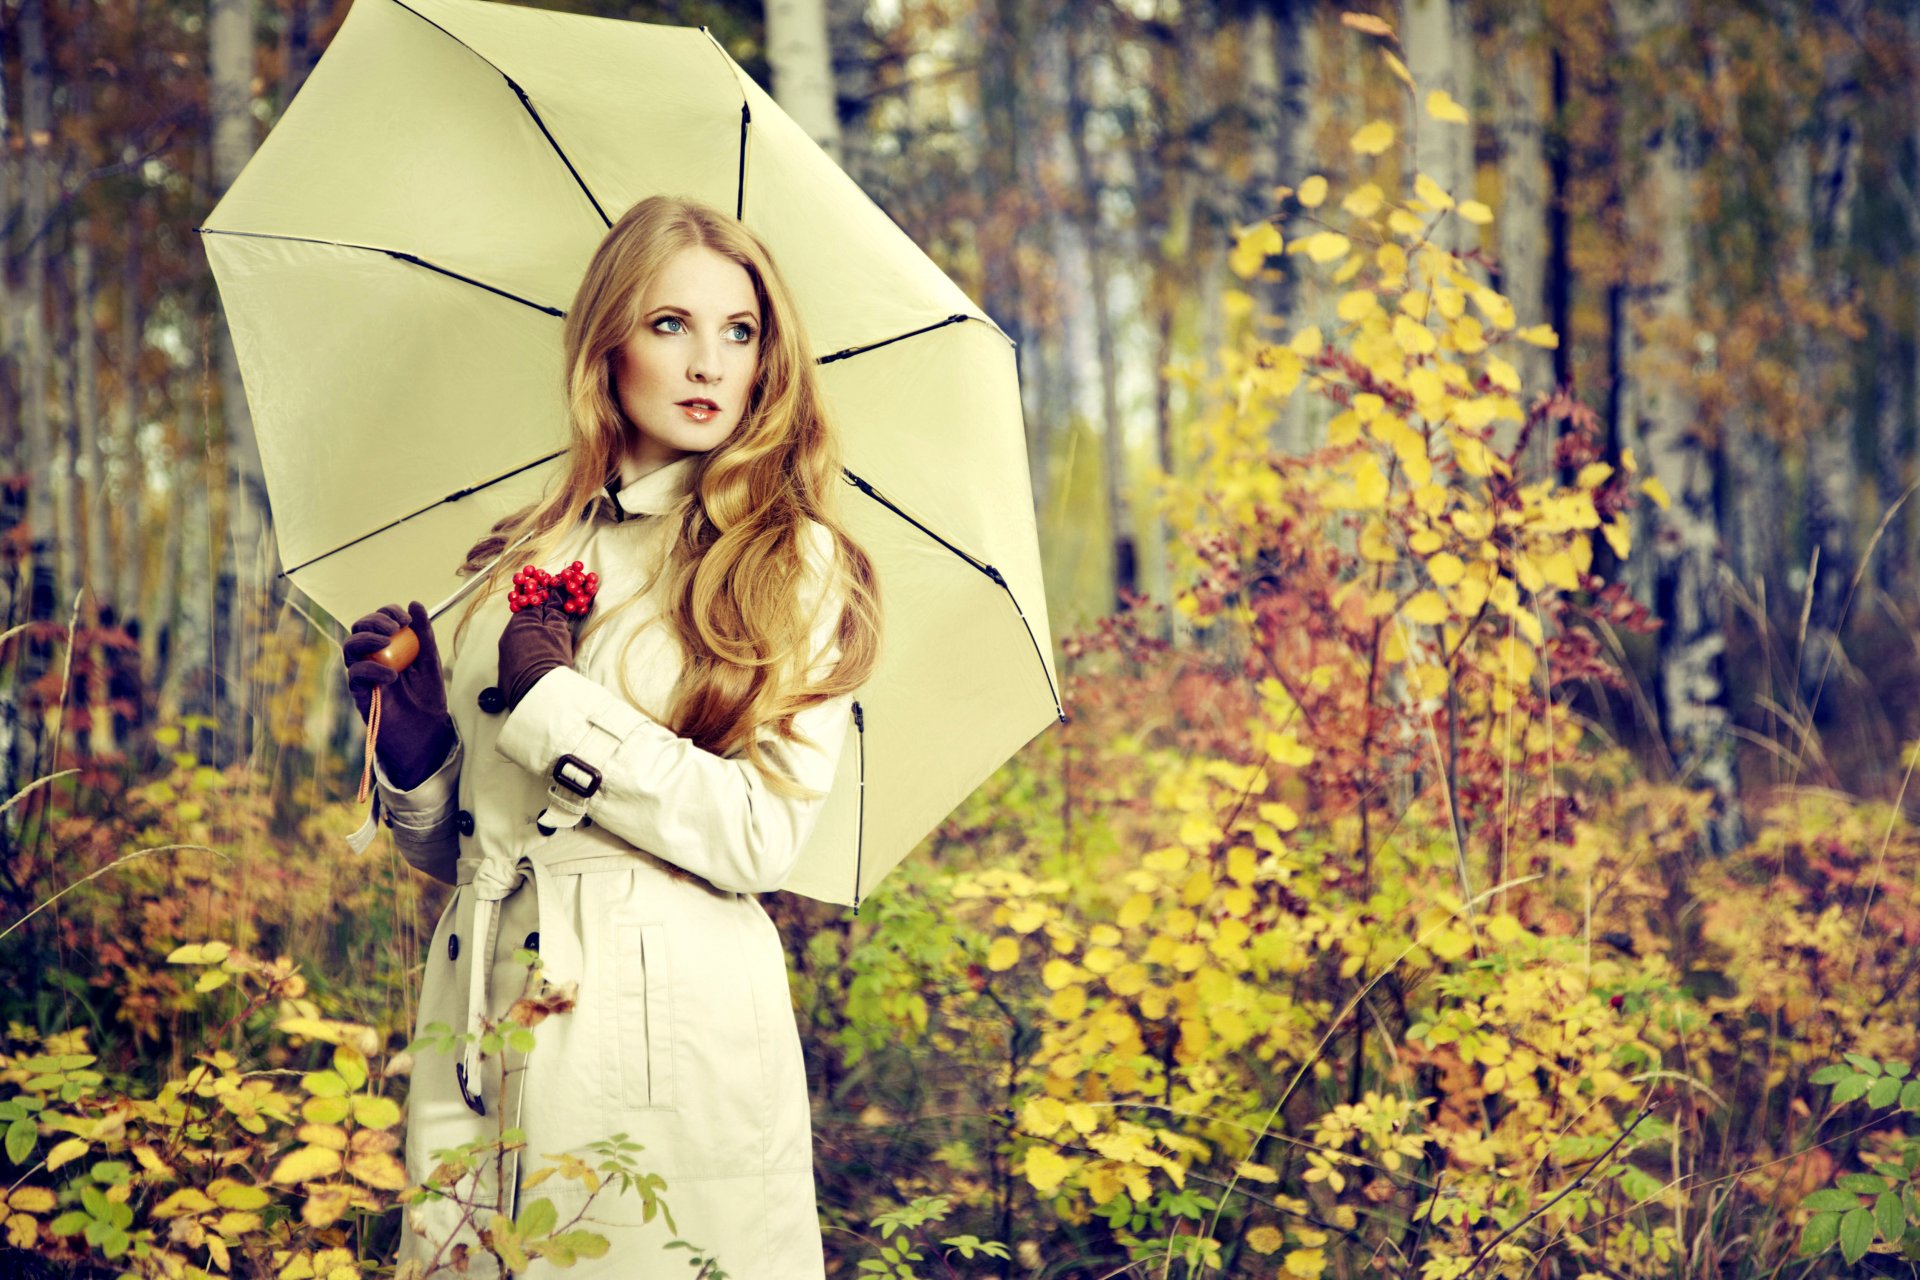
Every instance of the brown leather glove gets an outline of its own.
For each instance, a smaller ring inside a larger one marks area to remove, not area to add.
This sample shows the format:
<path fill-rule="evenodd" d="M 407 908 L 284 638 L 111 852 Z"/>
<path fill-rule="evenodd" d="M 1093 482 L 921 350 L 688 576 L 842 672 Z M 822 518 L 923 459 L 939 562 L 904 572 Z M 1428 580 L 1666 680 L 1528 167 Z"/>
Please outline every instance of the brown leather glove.
<path fill-rule="evenodd" d="M 509 710 L 515 708 L 542 675 L 557 667 L 572 667 L 574 656 L 572 617 L 562 606 L 568 597 L 563 588 L 551 587 L 547 602 L 536 606 L 522 608 L 512 614 L 499 639 L 499 685 Z"/>
<path fill-rule="evenodd" d="M 364 722 L 369 719 L 372 689 L 382 688 L 381 724 L 376 746 L 378 760 L 390 781 L 401 790 L 411 790 L 439 768 L 453 748 L 457 730 L 447 708 L 444 675 L 431 625 L 425 607 L 416 600 L 404 610 L 392 603 L 358 620 L 342 647 L 350 692 Z M 398 673 L 370 659 L 370 655 L 386 647 L 395 633 L 410 626 L 419 642 L 419 654 L 405 670 Z"/>

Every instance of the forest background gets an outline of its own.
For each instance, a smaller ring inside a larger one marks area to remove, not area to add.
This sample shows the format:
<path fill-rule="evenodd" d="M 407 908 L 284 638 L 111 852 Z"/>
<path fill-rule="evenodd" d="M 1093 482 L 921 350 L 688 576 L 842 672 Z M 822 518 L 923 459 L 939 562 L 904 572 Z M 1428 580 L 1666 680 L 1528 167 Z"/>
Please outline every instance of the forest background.
<path fill-rule="evenodd" d="M 813 1084 L 822 1211 L 833 1275 L 1623 1276 L 1912 1274 L 1920 1249 L 1916 836 L 1915 419 L 1920 410 L 1920 7 L 1885 3 L 1433 0 L 1396 9 L 1195 0 L 805 0 L 777 5 L 547 5 L 629 19 L 705 25 L 1018 342 L 1034 490 L 1068 721 L 1041 734 L 853 913 L 776 893 Z M 0 1273 L 27 1275 L 385 1275 L 406 1188 L 395 1159 L 420 948 L 442 899 L 380 840 L 365 862 L 344 851 L 361 748 L 336 649 L 279 580 L 246 404 L 196 227 L 298 90 L 349 6 L 308 0 L 0 0 L 0 556 L 0 1015 Z M 592 1229 L 538 1211 L 480 1223 L 502 1258 L 592 1256 Z M 553 1173 L 648 1196 L 644 1153 L 611 1148 Z"/>

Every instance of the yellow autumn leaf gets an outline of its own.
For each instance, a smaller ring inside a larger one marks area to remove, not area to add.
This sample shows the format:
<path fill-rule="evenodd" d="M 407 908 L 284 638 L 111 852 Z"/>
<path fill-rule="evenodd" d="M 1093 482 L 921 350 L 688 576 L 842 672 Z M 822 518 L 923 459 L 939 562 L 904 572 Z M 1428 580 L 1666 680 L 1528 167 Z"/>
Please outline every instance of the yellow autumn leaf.
<path fill-rule="evenodd" d="M 1396 130 L 1392 124 L 1383 120 L 1376 120 L 1368 123 L 1352 135 L 1350 143 L 1353 152 L 1364 155 L 1379 155 L 1392 144 L 1396 136 Z"/>
<path fill-rule="evenodd" d="M 209 1211 L 215 1207 L 214 1202 L 197 1188 L 188 1187 L 179 1189 L 154 1206 L 152 1213 L 159 1218 L 169 1218 Z"/>
<path fill-rule="evenodd" d="M 351 1206 L 353 1190 L 350 1186 L 341 1184 L 323 1184 L 309 1187 L 306 1201 L 302 1213 L 303 1220 L 311 1227 L 323 1228 L 331 1225 L 344 1215 Z"/>
<path fill-rule="evenodd" d="M 1413 622 L 1428 625 L 1438 625 L 1450 615 L 1445 602 L 1437 592 L 1429 589 L 1420 591 L 1408 600 L 1402 611 L 1403 615 Z"/>
<path fill-rule="evenodd" d="M 1616 556 L 1621 559 L 1627 558 L 1630 552 L 1631 538 L 1630 531 L 1623 520 L 1616 519 L 1601 525 L 1601 532 Z"/>
<path fill-rule="evenodd" d="M 1049 1136 L 1058 1130 L 1066 1121 L 1065 1105 L 1057 1098 L 1043 1096 L 1029 1099 L 1022 1108 L 1020 1124 L 1024 1130 L 1037 1136 Z"/>
<path fill-rule="evenodd" d="M 376 1189 L 397 1191 L 406 1188 L 406 1175 L 403 1166 L 391 1153 L 377 1151 L 362 1151 L 352 1156 L 347 1162 L 346 1171 L 361 1182 Z"/>
<path fill-rule="evenodd" d="M 1478 200 L 1466 200 L 1459 204 L 1457 211 L 1463 219 L 1476 225 L 1487 225 L 1492 221 L 1494 216 L 1490 207 Z"/>
<path fill-rule="evenodd" d="M 330 1176 L 338 1172 L 342 1166 L 341 1152 L 328 1147 L 310 1145 L 299 1149 L 282 1158 L 275 1167 L 270 1178 L 276 1183 L 293 1184 Z"/>
<path fill-rule="evenodd" d="M 35 1186 L 25 1186 L 14 1189 L 6 1198 L 8 1207 L 25 1213 L 49 1213 L 55 1208 L 56 1202 L 52 1189 Z"/>
<path fill-rule="evenodd" d="M 1272 733 L 1267 736 L 1266 748 L 1270 756 L 1280 764 L 1298 767 L 1310 763 L 1313 758 L 1313 750 L 1299 742 L 1292 730 L 1284 733 Z"/>
<path fill-rule="evenodd" d="M 1244 1237 L 1246 1243 L 1254 1252 L 1269 1256 L 1278 1251 L 1284 1245 L 1284 1238 L 1281 1232 L 1273 1226 L 1264 1224 L 1248 1230 Z"/>
<path fill-rule="evenodd" d="M 88 1143 L 83 1139 L 75 1137 L 63 1141 L 52 1148 L 47 1158 L 46 1169 L 50 1172 L 84 1155 L 88 1149 Z"/>
<path fill-rule="evenodd" d="M 1074 983 L 1081 972 L 1079 966 L 1059 957 L 1048 961 L 1042 968 L 1042 983 L 1050 990 L 1057 991 Z"/>
<path fill-rule="evenodd" d="M 1369 562 L 1390 564 L 1397 562 L 1398 554 L 1391 542 L 1386 522 L 1378 517 L 1371 517 L 1361 532 L 1358 541 L 1358 550 L 1361 556 Z"/>
<path fill-rule="evenodd" d="M 1146 920 L 1151 913 L 1153 900 L 1147 893 L 1135 893 L 1128 898 L 1116 916 L 1116 923 L 1122 928 L 1133 928 Z"/>
<path fill-rule="evenodd" d="M 998 971 L 1004 971 L 1012 968 L 1019 961 L 1020 949 L 1018 940 L 1010 936 L 1002 935 L 994 940 L 989 949 L 986 961 L 988 968 Z"/>
<path fill-rule="evenodd" d="M 1444 88 L 1436 88 L 1429 92 L 1425 104 L 1427 113 L 1435 119 L 1445 122 L 1466 124 L 1470 119 L 1465 109 Z"/>
<path fill-rule="evenodd" d="M 1367 182 L 1348 194 L 1341 202 L 1341 209 L 1356 218 L 1365 219 L 1373 217 L 1384 201 L 1384 194 L 1378 184 Z"/>
<path fill-rule="evenodd" d="M 1430 557 L 1426 562 L 1429 575 L 1438 586 L 1449 587 L 1458 583 L 1465 573 L 1465 563 L 1456 555 L 1450 552 L 1442 552 Z"/>
<path fill-rule="evenodd" d="M 1392 326 L 1392 335 L 1395 342 L 1406 354 L 1415 356 L 1430 354 L 1437 350 L 1437 340 L 1431 330 L 1404 314 L 1395 315 Z"/>
<path fill-rule="evenodd" d="M 1283 237 L 1278 227 L 1271 222 L 1261 222 L 1242 230 L 1236 238 L 1235 246 L 1229 257 L 1230 268 L 1242 279 L 1250 279 L 1260 271 L 1268 256 L 1280 254 L 1284 248 Z"/>
<path fill-rule="evenodd" d="M 1318 326 L 1309 326 L 1294 334 L 1287 347 L 1297 356 L 1303 358 L 1311 358 L 1319 353 L 1323 345 L 1322 332 Z"/>
<path fill-rule="evenodd" d="M 1106 982 L 1109 989 L 1115 994 L 1123 997 L 1137 995 L 1145 989 L 1147 975 L 1144 966 L 1136 962 L 1130 962 L 1120 966 L 1107 975 Z"/>
<path fill-rule="evenodd" d="M 1589 491 L 1599 486 L 1613 474 L 1614 470 L 1612 464 L 1602 461 L 1596 461 L 1585 465 L 1578 472 L 1575 483 L 1578 488 Z"/>
<path fill-rule="evenodd" d="M 1489 356 L 1485 361 L 1485 371 L 1488 378 L 1494 385 L 1511 393 L 1517 393 L 1521 387 L 1520 377 L 1512 364 L 1496 356 Z"/>
<path fill-rule="evenodd" d="M 1425 698 L 1436 698 L 1445 693 L 1448 683 L 1448 668 L 1435 664 L 1421 664 L 1410 668 L 1408 673 L 1411 684 L 1418 697 Z"/>
<path fill-rule="evenodd" d="M 1549 349 L 1557 349 L 1559 345 L 1558 335 L 1549 324 L 1538 324 L 1514 331 L 1515 336 L 1530 344 Z"/>
<path fill-rule="evenodd" d="M 1073 1171 L 1075 1164 L 1050 1147 L 1036 1146 L 1028 1150 L 1024 1162 L 1023 1171 L 1030 1184 L 1041 1194 L 1050 1194 L 1057 1190 L 1066 1177 Z"/>
<path fill-rule="evenodd" d="M 1451 209 L 1454 205 L 1453 197 L 1427 174 L 1421 172 L 1416 174 L 1414 186 L 1418 198 L 1436 209 Z"/>
<path fill-rule="evenodd" d="M 1415 87 L 1414 80 L 1410 71 L 1402 60 L 1389 50 L 1383 48 L 1381 52 L 1391 71 L 1404 83 L 1411 89 Z"/>
<path fill-rule="evenodd" d="M 1324 202 L 1328 193 L 1328 182 L 1324 176 L 1316 174 L 1308 177 L 1301 184 L 1297 194 L 1297 200 L 1304 208 L 1317 208 Z"/>
<path fill-rule="evenodd" d="M 1323 265 L 1344 257 L 1351 249 L 1351 242 L 1347 236 L 1334 231 L 1320 231 L 1298 242 L 1314 263 Z"/>
<path fill-rule="evenodd" d="M 356 1124 L 365 1129 L 388 1129 L 399 1123 L 401 1110 L 394 1101 L 388 1098 L 361 1094 L 353 1097 L 352 1108 Z"/>
<path fill-rule="evenodd" d="M 1064 1023 L 1079 1018 L 1088 1006 L 1086 988 L 1073 984 L 1057 991 L 1049 999 L 1047 1006 L 1049 1015 L 1057 1021 Z"/>
<path fill-rule="evenodd" d="M 1364 320 L 1378 308 L 1376 295 L 1370 290 L 1361 289 L 1348 292 L 1342 295 L 1336 305 L 1336 316 L 1345 323 L 1354 323 Z"/>
<path fill-rule="evenodd" d="M 1318 1280 L 1325 1270 L 1326 1260 L 1324 1252 L 1317 1248 L 1292 1250 L 1285 1255 L 1282 1262 L 1287 1280 Z"/>
<path fill-rule="evenodd" d="M 1670 495 L 1660 480 L 1654 476 L 1649 476 L 1640 483 L 1640 489 L 1648 494 L 1659 507 L 1663 510 L 1669 509 L 1671 502 Z"/>
<path fill-rule="evenodd" d="M 1451 927 L 1441 932 L 1427 942 L 1428 949 L 1438 958 L 1444 960 L 1454 960 L 1467 953 L 1472 947 L 1472 937 L 1465 930 L 1457 927 Z"/>

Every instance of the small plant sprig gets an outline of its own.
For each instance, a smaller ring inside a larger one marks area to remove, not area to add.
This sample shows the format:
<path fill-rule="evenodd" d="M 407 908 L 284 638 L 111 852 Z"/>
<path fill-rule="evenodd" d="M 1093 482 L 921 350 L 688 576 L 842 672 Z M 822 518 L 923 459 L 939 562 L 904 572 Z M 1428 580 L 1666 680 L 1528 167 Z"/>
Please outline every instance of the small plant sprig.
<path fill-rule="evenodd" d="M 878 1244 L 879 1257 L 862 1259 L 858 1265 L 861 1272 L 883 1277 L 887 1280 L 922 1280 L 912 1264 L 927 1261 L 923 1250 L 935 1244 L 921 1228 L 945 1218 L 952 1208 L 952 1197 L 945 1195 L 919 1196 L 903 1207 L 878 1214 L 870 1222 L 880 1233 Z M 942 1237 L 937 1243 L 947 1247 L 939 1252 L 938 1259 L 947 1276 L 963 1274 L 953 1266 L 950 1255 L 957 1252 L 964 1260 L 972 1260 L 976 1255 L 1004 1258 L 1010 1257 L 1007 1247 L 999 1241 L 984 1241 L 971 1234 Z M 917 1248 L 914 1237 L 916 1231 L 922 1235 Z M 892 1239 L 897 1231 L 900 1239 Z"/>

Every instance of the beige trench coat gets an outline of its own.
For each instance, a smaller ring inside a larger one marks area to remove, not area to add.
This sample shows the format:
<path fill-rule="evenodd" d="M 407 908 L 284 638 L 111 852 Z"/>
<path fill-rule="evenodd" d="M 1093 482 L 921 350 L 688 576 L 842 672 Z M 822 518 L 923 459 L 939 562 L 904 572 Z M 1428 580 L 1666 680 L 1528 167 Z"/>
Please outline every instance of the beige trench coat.
<path fill-rule="evenodd" d="M 459 887 L 437 924 L 426 963 L 416 1027 L 478 1028 L 481 1011 L 497 1018 L 521 992 L 527 970 L 511 954 L 532 945 L 552 983 L 578 982 L 576 1007 L 539 1023 L 529 1053 L 417 1052 L 407 1101 L 406 1167 L 415 1184 L 433 1172 L 435 1151 L 498 1135 L 501 1119 L 526 1131 L 526 1151 L 505 1171 L 510 1213 L 539 1197 L 553 1198 L 563 1224 L 581 1207 L 585 1189 L 556 1175 L 524 1191 L 520 1181 L 558 1154 L 622 1133 L 642 1145 L 637 1165 L 666 1179 L 662 1194 L 681 1237 L 716 1258 L 732 1280 L 804 1280 L 825 1275 L 813 1177 L 809 1097 L 781 939 L 755 895 L 778 889 L 796 861 L 825 801 L 791 801 L 769 790 L 751 763 L 705 751 L 662 725 L 682 659 L 656 590 L 585 640 L 571 669 L 552 670 L 507 714 L 498 691 L 497 639 L 510 614 L 502 593 L 481 604 L 453 650 L 457 605 L 436 626 L 458 742 L 440 770 L 407 792 L 379 776 L 379 793 L 396 846 L 416 869 Z M 697 456 L 688 455 L 597 498 L 550 570 L 578 559 L 601 576 L 595 612 L 608 611 L 639 585 L 670 532 L 664 514 L 689 489 Z M 526 1276 L 684 1277 L 694 1274 L 661 1217 L 643 1223 L 640 1197 L 605 1191 L 588 1207 L 588 1226 L 613 1242 L 606 1255 L 562 1271 L 536 1259 Z M 775 754 L 805 786 L 830 788 L 851 720 L 851 693 L 800 713 L 795 726 L 816 745 L 782 742 Z M 454 1231 L 453 1205 L 443 1202 L 410 1210 L 399 1259 L 425 1258 Z M 817 671 L 833 661 L 839 595 L 824 600 L 815 575 L 802 585 L 802 606 L 814 609 Z M 552 776 L 567 755 L 601 775 L 585 801 Z M 624 696 L 613 663 L 636 627 L 629 677 L 638 707 Z M 810 530 L 816 575 L 833 544 L 817 523 Z M 497 1204 L 491 1175 L 465 1191 Z"/>

